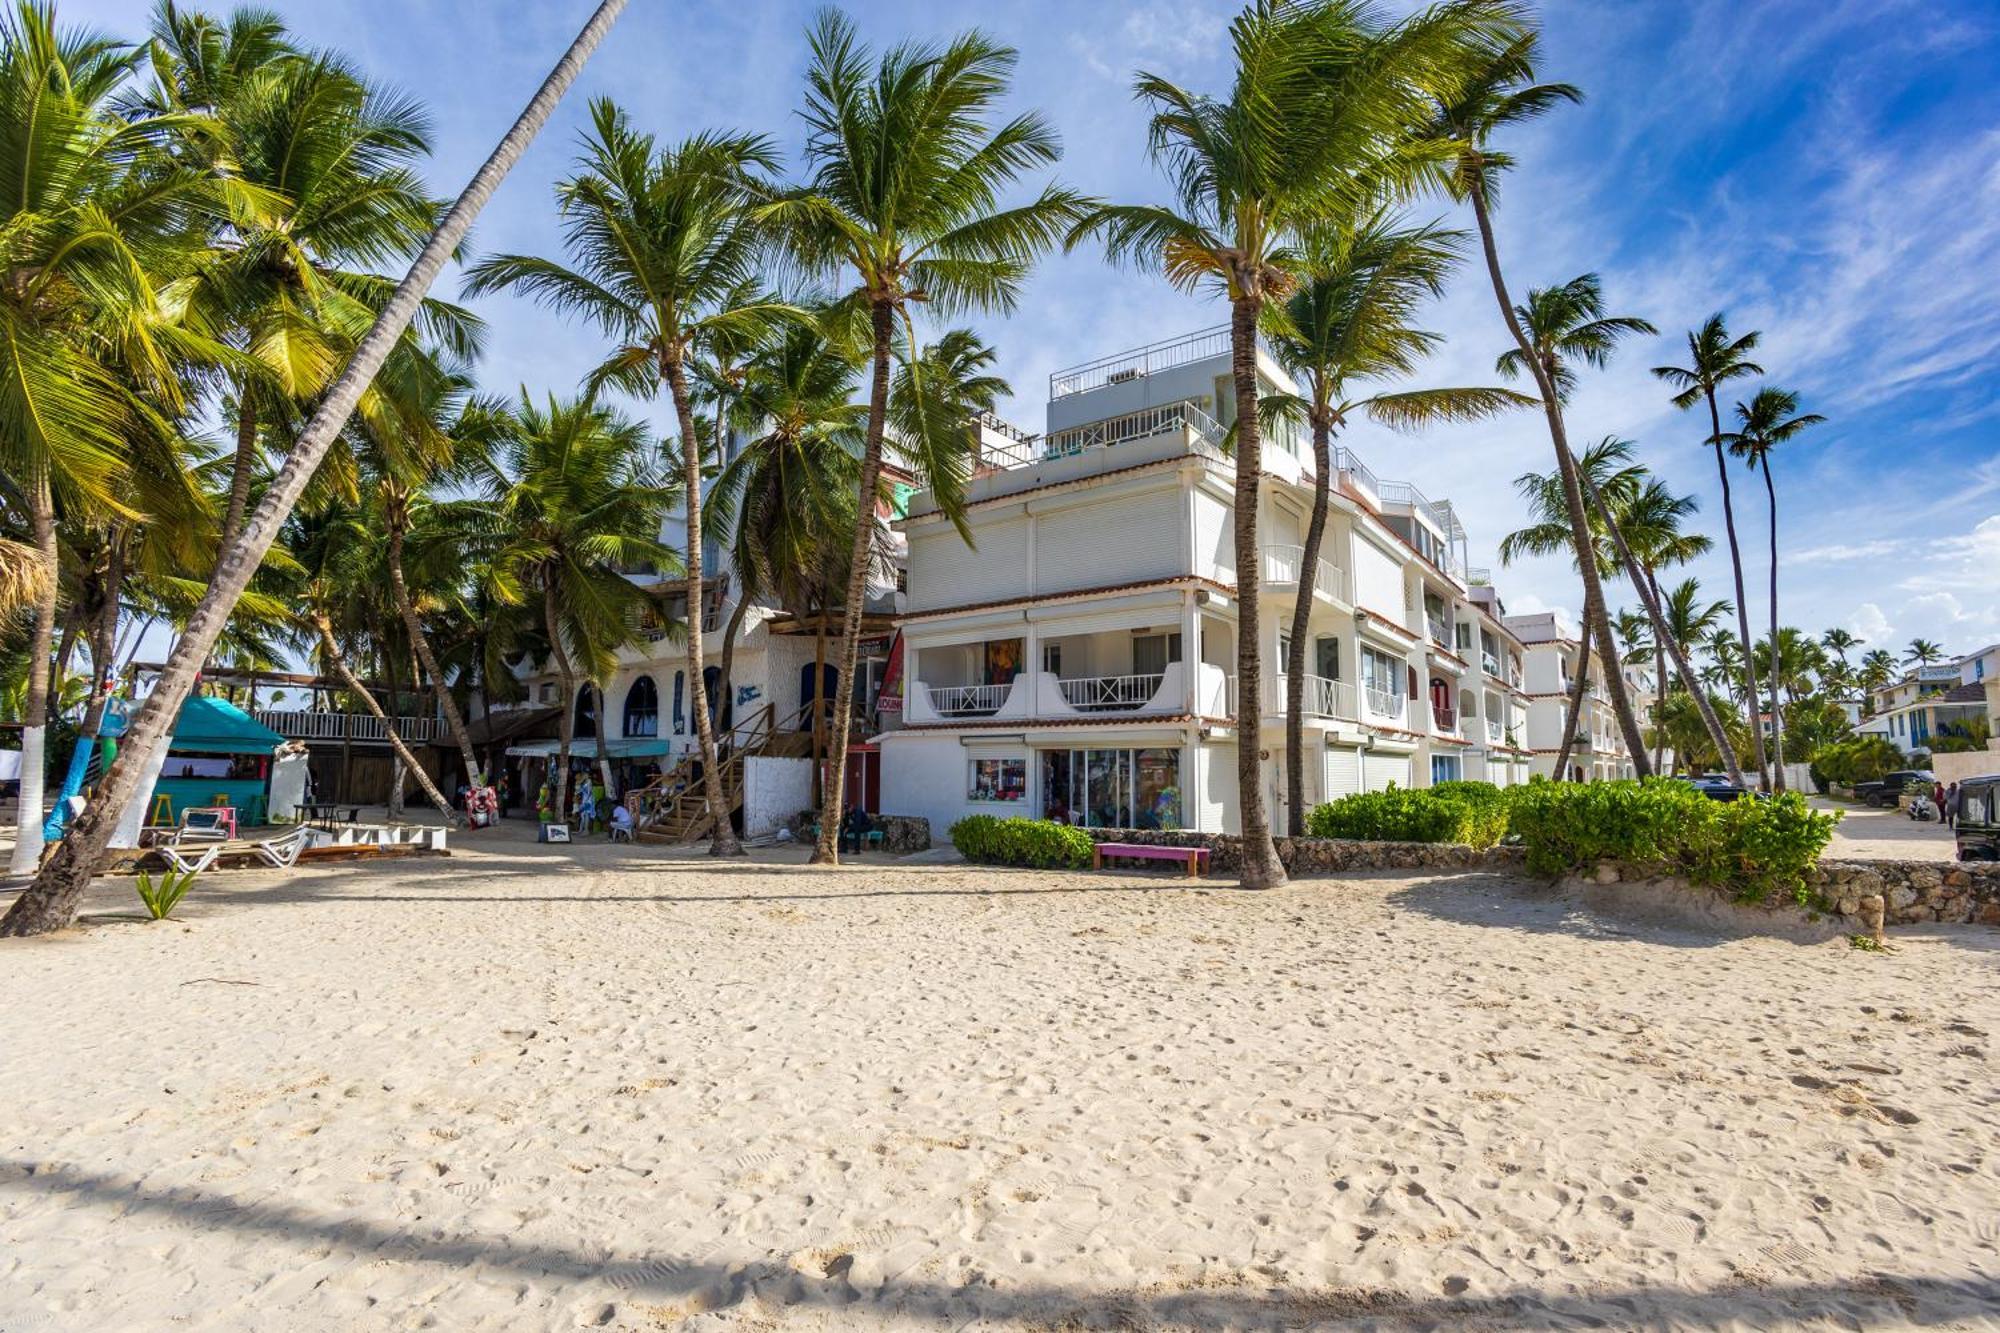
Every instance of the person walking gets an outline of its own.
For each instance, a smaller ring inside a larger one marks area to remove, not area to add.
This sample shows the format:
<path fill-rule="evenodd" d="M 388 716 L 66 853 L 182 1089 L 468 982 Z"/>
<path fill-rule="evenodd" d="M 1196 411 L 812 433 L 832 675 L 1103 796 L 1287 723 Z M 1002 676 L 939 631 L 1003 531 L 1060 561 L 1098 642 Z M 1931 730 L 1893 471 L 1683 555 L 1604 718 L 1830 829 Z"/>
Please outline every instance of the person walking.
<path fill-rule="evenodd" d="M 1956 821 L 1961 809 L 1962 799 L 1959 783 L 1954 781 L 1946 789 L 1944 801 L 1941 807 L 1941 816 L 1944 827 L 1948 830 L 1955 829 Z"/>

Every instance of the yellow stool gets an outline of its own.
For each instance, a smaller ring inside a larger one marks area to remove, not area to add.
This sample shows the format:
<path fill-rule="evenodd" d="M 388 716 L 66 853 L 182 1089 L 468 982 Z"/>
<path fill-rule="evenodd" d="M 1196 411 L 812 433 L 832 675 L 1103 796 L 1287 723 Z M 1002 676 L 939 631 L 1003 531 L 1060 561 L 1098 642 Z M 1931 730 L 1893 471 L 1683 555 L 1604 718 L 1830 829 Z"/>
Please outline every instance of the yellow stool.
<path fill-rule="evenodd" d="M 164 793 L 156 793 L 151 814 L 148 823 L 155 825 L 167 825 L 172 823 L 172 805 L 170 796 Z"/>

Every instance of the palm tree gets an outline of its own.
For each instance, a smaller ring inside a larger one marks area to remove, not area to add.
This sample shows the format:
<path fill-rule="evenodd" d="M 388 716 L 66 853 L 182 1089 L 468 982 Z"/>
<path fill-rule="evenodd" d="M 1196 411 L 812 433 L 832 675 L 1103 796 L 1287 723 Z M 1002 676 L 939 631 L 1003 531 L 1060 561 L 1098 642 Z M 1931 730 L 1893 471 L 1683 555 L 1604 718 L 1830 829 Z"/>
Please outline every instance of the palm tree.
<path fill-rule="evenodd" d="M 994 128 L 988 120 L 1005 96 L 1017 53 L 973 31 L 939 47 L 902 43 L 874 62 L 845 15 L 823 9 L 812 24 L 805 108 L 807 182 L 764 213 L 784 229 L 800 267 L 810 275 L 847 283 L 843 311 L 867 326 L 871 356 L 869 400 L 844 601 L 840 680 L 854 679 L 888 412 L 895 329 L 899 319 L 914 350 L 910 305 L 920 301 L 947 315 L 965 310 L 1010 311 L 1034 262 L 1082 215 L 1083 200 L 1053 183 L 1023 203 L 1002 207 L 999 198 L 1026 171 L 1052 163 L 1060 156 L 1057 137 L 1043 118 L 1030 112 Z M 813 863 L 836 864 L 846 750 L 852 718 L 852 689 L 836 694 L 830 768 Z M 905 454 L 962 447 L 963 440 L 902 440 Z M 942 510 L 956 514 L 963 498 L 947 489 L 935 492 Z M 952 468 L 941 460 L 934 475 L 947 479 Z"/>
<path fill-rule="evenodd" d="M 1504 566 L 1523 558 L 1576 552 L 1564 501 L 1565 481 L 1563 475 L 1530 473 L 1516 477 L 1515 486 L 1529 512 L 1529 524 L 1503 537 L 1498 550 Z M 1595 494 L 1604 495 L 1612 508 L 1629 503 L 1641 488 L 1645 470 L 1632 462 L 1633 445 L 1628 441 L 1606 436 L 1574 461 L 1573 472 L 1586 479 Z M 1578 660 L 1567 703 L 1563 738 L 1553 770 L 1558 781 L 1569 771 L 1568 759 L 1577 731 L 1588 680 L 1596 627 L 1587 608 L 1580 634 Z M 1589 515 L 1591 563 L 1601 575 L 1613 567 L 1616 556 L 1600 512 Z M 1607 665 L 1618 662 L 1617 652 L 1604 649 L 1608 636 L 1597 640 L 1596 650 Z M 1618 672 L 1606 669 L 1607 681 Z"/>
<path fill-rule="evenodd" d="M 1633 316 L 1606 316 L 1600 280 L 1593 272 L 1552 288 L 1530 289 L 1526 303 L 1511 310 L 1508 323 L 1517 336 L 1517 346 L 1501 354 L 1496 366 L 1502 374 L 1513 376 L 1528 368 L 1544 396 L 1545 412 L 1558 452 L 1558 482 L 1584 587 L 1584 634 L 1595 636 L 1598 654 L 1606 663 L 1616 660 L 1599 562 L 1581 556 L 1593 548 L 1592 521 L 1585 508 L 1584 489 L 1568 446 L 1562 409 L 1576 381 L 1576 363 L 1604 367 L 1618 342 L 1628 335 L 1657 332 L 1649 322 Z M 1621 674 L 1608 671 L 1605 683 L 1615 715 L 1641 777 L 1651 772 L 1644 744 Z"/>
<path fill-rule="evenodd" d="M 1354 392 L 1360 383 L 1409 375 L 1437 344 L 1438 336 L 1412 326 L 1419 302 L 1437 296 L 1456 257 L 1457 234 L 1429 226 L 1411 228 L 1379 213 L 1351 227 L 1317 229 L 1306 245 L 1303 280 L 1281 306 L 1269 307 L 1265 328 L 1269 348 L 1304 394 L 1265 397 L 1259 408 L 1267 416 L 1303 417 L 1311 429 L 1314 463 L 1314 503 L 1301 558 L 1285 674 L 1287 834 L 1304 837 L 1303 724 L 1306 643 L 1333 474 L 1332 440 L 1354 414 L 1397 429 L 1415 429 L 1435 421 L 1475 419 L 1530 400 L 1505 390 L 1476 388 Z"/>
<path fill-rule="evenodd" d="M 1713 543 L 1706 535 L 1683 531 L 1683 523 L 1698 511 L 1698 503 L 1693 496 L 1675 496 L 1663 481 L 1649 478 L 1624 507 L 1613 525 L 1639 570 L 1633 586 L 1649 619 L 1649 629 L 1655 652 L 1656 689 L 1663 695 L 1686 664 L 1687 640 L 1673 638 L 1664 622 L 1658 573 L 1662 567 L 1685 564 L 1709 551 Z M 1712 739 L 1722 753 L 1731 753 L 1719 726 Z M 1655 771 L 1661 769 L 1664 757 L 1656 739 L 1653 761 Z M 1690 670 L 1685 684 L 1692 693 L 1696 687 Z M 1668 657 L 1674 658 L 1675 673 L 1668 670 Z"/>
<path fill-rule="evenodd" d="M 1933 641 L 1919 637 L 1911 640 L 1903 655 L 1902 661 L 1904 665 L 1921 667 L 1930 665 L 1943 659 L 1946 655 L 1942 647 Z"/>
<path fill-rule="evenodd" d="M 1383 199 L 1426 184 L 1443 153 L 1409 135 L 1433 99 L 1449 90 L 1476 44 L 1517 26 L 1512 8 L 1481 3 L 1442 3 L 1396 23 L 1339 0 L 1305 3 L 1256 0 L 1231 25 L 1236 81 L 1224 100 L 1189 91 L 1156 74 L 1139 74 L 1135 94 L 1151 108 L 1150 153 L 1169 180 L 1171 204 L 1100 207 L 1073 231 L 1069 243 L 1100 235 L 1112 260 L 1157 266 L 1177 288 L 1212 291 L 1230 303 L 1233 398 L 1221 414 L 1236 436 L 1234 539 L 1239 578 L 1237 617 L 1237 748 L 1244 887 L 1262 888 L 1285 882 L 1272 844 L 1260 777 L 1262 683 L 1258 516 L 1262 469 L 1256 364 L 1257 330 L 1266 304 L 1286 299 L 1299 283 L 1302 239 L 1315 227 L 1367 215 Z"/>
<path fill-rule="evenodd" d="M 1822 635 L 1820 641 L 1823 646 L 1836 657 L 1844 667 L 1847 663 L 1847 653 L 1866 642 L 1843 628 L 1836 627 L 1827 630 Z"/>
<path fill-rule="evenodd" d="M 738 855 L 704 675 L 703 436 L 695 420 L 689 366 L 704 345 L 715 340 L 756 340 L 775 322 L 799 313 L 785 303 L 762 298 L 752 283 L 764 238 L 751 202 L 771 192 L 763 178 L 777 168 L 771 142 L 760 136 L 703 133 L 657 149 L 653 137 L 634 130 L 626 114 L 607 98 L 597 100 L 575 175 L 558 186 L 557 197 L 573 268 L 533 256 L 501 255 L 484 260 L 468 275 L 468 293 L 514 288 L 561 312 L 583 316 L 617 343 L 593 375 L 593 383 L 611 383 L 647 396 L 667 387 L 680 433 L 682 491 L 685 497 L 686 658 L 715 854 Z"/>
<path fill-rule="evenodd" d="M 1699 329 L 1688 332 L 1689 364 L 1685 367 L 1663 366 L 1653 368 L 1653 374 L 1679 389 L 1671 401 L 1683 411 L 1705 401 L 1711 418 L 1711 434 L 1704 442 L 1713 446 L 1722 488 L 1724 515 L 1734 577 L 1742 669 L 1751 670 L 1751 635 L 1739 543 L 1734 522 L 1732 497 L 1724 453 L 1725 442 L 1717 402 L 1717 389 L 1732 380 L 1764 373 L 1749 357 L 1761 339 L 1756 330 L 1732 339 L 1723 315 L 1717 312 Z M 1762 731 L 1755 716 L 1758 693 L 1754 681 L 1749 681 L 1743 697 L 1749 710 L 1755 758 L 1761 790 L 1772 790 Z"/>
<path fill-rule="evenodd" d="M 0 538 L 0 617 L 9 617 L 22 608 L 37 604 L 50 591 L 55 579 L 55 573 L 35 546 Z"/>
<path fill-rule="evenodd" d="M 563 711 L 554 788 L 557 809 L 566 809 L 571 747 L 583 682 L 602 683 L 616 667 L 615 651 L 636 637 L 640 613 L 651 597 L 625 574 L 642 566 L 674 571 L 680 554 L 658 540 L 661 521 L 683 499 L 677 482 L 657 474 L 649 461 L 655 448 L 642 425 L 598 403 L 593 395 L 538 404 L 524 392 L 485 484 L 498 529 L 506 535 L 494 561 L 502 595 L 512 601 L 539 600 L 548 653 L 560 679 Z M 595 726 L 601 741 L 607 724 L 600 697 Z"/>
<path fill-rule="evenodd" d="M 50 9 L 24 0 L 0 24 L 0 166 L 7 182 L 0 208 L 0 258 L 12 279 L 0 286 L 0 339 L 7 349 L 6 388 L 0 395 L 0 469 L 17 488 L 30 542 L 46 576 L 34 580 L 21 746 L 21 778 L 12 873 L 34 872 L 42 850 L 44 750 L 57 622 L 58 511 L 134 516 L 119 483 L 130 437 L 160 427 L 152 402 L 178 407 L 180 356 L 195 340 L 172 327 L 160 280 L 175 275 L 199 240 L 189 221 L 220 206 L 209 182 L 162 159 L 158 142 L 182 128 L 185 118 L 166 116 L 113 117 L 109 101 L 135 61 L 134 52 L 93 33 L 56 29 Z"/>
<path fill-rule="evenodd" d="M 1857 674 L 1857 683 L 1870 694 L 1885 688 L 1896 679 L 1898 664 L 1894 654 L 1887 650 L 1878 648 L 1867 653 L 1861 660 Z"/>
<path fill-rule="evenodd" d="M 1777 508 L 1770 464 L 1771 453 L 1811 426 L 1825 421 L 1823 415 L 1798 412 L 1799 396 L 1794 392 L 1765 385 L 1746 403 L 1736 403 L 1737 430 L 1723 437 L 1729 452 L 1763 473 L 1769 506 L 1770 552 L 1769 588 L 1771 636 L 1778 635 L 1778 568 Z M 1778 660 L 1774 655 L 1771 666 L 1770 700 L 1774 789 L 1785 791 L 1783 726 L 1777 677 Z"/>
<path fill-rule="evenodd" d="M 127 726 L 123 748 L 99 788 L 97 799 L 81 814 L 55 853 L 0 921 L 0 936 L 39 934 L 67 927 L 120 818 L 137 795 L 142 776 L 161 753 L 171 723 L 192 688 L 200 666 L 223 633 L 231 613 L 278 536 L 279 530 L 383 363 L 417 317 L 424 295 L 490 196 L 518 160 L 623 9 L 627 0 L 603 0 L 441 221 L 321 401 L 240 534 L 220 550 L 207 589 L 185 625 L 150 695 Z"/>

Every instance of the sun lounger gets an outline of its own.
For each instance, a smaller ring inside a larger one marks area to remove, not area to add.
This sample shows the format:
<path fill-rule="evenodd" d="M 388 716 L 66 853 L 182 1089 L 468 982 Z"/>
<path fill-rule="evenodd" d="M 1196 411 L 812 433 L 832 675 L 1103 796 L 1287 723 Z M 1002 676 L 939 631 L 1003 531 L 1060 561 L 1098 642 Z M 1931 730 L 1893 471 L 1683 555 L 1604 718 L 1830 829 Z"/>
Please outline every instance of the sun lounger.
<path fill-rule="evenodd" d="M 160 842 L 155 848 L 175 870 L 185 873 L 199 873 L 208 869 L 223 854 L 225 843 L 196 837 L 183 846 L 178 839 Z"/>

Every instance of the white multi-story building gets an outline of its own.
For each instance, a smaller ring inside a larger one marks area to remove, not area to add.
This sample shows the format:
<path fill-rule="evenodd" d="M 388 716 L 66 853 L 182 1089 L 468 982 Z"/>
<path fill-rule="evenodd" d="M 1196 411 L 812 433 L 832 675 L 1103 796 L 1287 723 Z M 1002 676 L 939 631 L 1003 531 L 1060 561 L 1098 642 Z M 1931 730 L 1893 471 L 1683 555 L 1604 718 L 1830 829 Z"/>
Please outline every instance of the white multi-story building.
<path fill-rule="evenodd" d="M 1526 645 L 1527 741 L 1533 756 L 1533 772 L 1553 778 L 1580 651 L 1577 632 L 1561 611 L 1507 617 L 1506 625 Z M 1635 777 L 1636 770 L 1606 691 L 1604 662 L 1593 652 L 1567 776 L 1581 781 Z M 1650 678 L 1636 667 L 1621 667 L 1635 699 L 1651 691 Z"/>
<path fill-rule="evenodd" d="M 909 542 L 902 729 L 883 735 L 883 810 L 927 816 L 938 833 L 969 812 L 1045 816 L 1090 826 L 1234 830 L 1238 809 L 1236 635 L 1260 635 L 1264 668 L 1260 771 L 1275 822 L 1284 821 L 1285 667 L 1313 490 L 1311 449 L 1296 431 L 1281 428 L 1265 444 L 1255 567 L 1237 569 L 1233 517 L 1234 460 L 1221 446 L 1232 413 L 1227 330 L 1210 330 L 1059 372 L 1051 378 L 1047 434 L 989 451 L 964 517 L 970 542 L 920 493 L 902 525 Z M 1302 719 L 1307 801 L 1458 776 L 1518 783 L 1528 777 L 1520 642 L 1466 580 L 1464 532 L 1448 504 L 1431 502 L 1410 484 L 1382 482 L 1343 448 L 1315 580 Z M 1258 578 L 1263 595 L 1259 624 L 1239 623 L 1240 578 Z M 1262 388 L 1292 391 L 1284 371 L 1260 350 Z"/>

